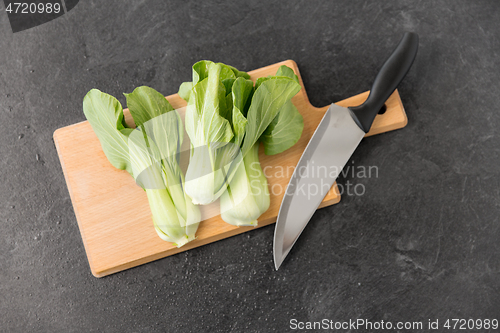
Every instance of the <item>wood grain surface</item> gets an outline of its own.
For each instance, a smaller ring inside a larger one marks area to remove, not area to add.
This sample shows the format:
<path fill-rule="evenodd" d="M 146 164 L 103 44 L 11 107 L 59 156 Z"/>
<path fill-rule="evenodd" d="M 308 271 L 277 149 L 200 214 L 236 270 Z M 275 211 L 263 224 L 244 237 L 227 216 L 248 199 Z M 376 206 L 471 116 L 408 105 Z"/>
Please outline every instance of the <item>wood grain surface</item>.
<path fill-rule="evenodd" d="M 197 232 L 197 239 L 180 248 L 160 239 L 154 230 L 146 194 L 126 171 L 117 170 L 109 163 L 102 150 L 99 142 L 88 122 L 84 121 L 54 131 L 54 138 L 92 273 L 96 277 L 104 276 L 177 253 L 254 229 L 254 227 L 236 227 L 226 223 L 217 215 L 218 203 L 203 208 L 203 215 L 215 215 L 203 221 Z M 275 222 L 283 195 L 294 168 L 314 131 L 328 107 L 316 108 L 310 104 L 295 61 L 288 60 L 249 72 L 253 80 L 263 76 L 274 75 L 281 64 L 292 68 L 299 77 L 302 88 L 292 101 L 304 117 L 304 130 L 299 142 L 284 153 L 272 156 L 265 156 L 262 145 L 259 152 L 261 164 L 268 179 L 271 195 L 271 206 L 259 219 L 258 228 Z M 387 112 L 376 117 L 368 136 L 402 128 L 407 124 L 407 118 L 398 93 L 396 90 L 386 103 Z M 319 207 L 324 207 L 340 202 L 340 197 L 335 183 Z M 361 104 L 368 96 L 366 92 L 336 103 L 342 106 L 353 106 Z M 176 94 L 166 97 L 175 109 L 185 107 L 185 102 Z M 133 124 L 130 114 L 125 110 L 126 123 Z"/>

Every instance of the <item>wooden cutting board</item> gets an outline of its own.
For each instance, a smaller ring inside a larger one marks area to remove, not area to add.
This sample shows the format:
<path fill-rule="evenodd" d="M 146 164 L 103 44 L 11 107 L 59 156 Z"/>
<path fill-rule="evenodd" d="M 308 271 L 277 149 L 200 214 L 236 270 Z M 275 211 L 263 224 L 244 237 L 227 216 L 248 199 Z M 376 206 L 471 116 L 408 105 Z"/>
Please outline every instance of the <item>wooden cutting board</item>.
<path fill-rule="evenodd" d="M 201 223 L 197 232 L 197 239 L 180 248 L 160 239 L 155 232 L 146 195 L 127 172 L 116 169 L 109 163 L 102 150 L 99 142 L 88 122 L 84 121 L 54 131 L 54 138 L 92 273 L 95 277 L 101 277 L 177 253 L 254 229 L 254 227 L 236 227 L 226 223 L 218 216 L 207 219 Z M 253 80 L 263 76 L 274 75 L 280 65 L 286 65 L 293 69 L 299 77 L 303 89 L 291 100 L 304 117 L 304 128 L 301 138 L 297 144 L 285 152 L 274 156 L 264 155 L 262 145 L 259 153 L 261 164 L 268 178 L 271 195 L 271 206 L 259 219 L 258 228 L 275 222 L 283 195 L 294 168 L 314 131 L 328 107 L 316 108 L 310 104 L 296 63 L 288 60 L 249 72 Z M 398 93 L 396 90 L 386 103 L 386 112 L 376 117 L 368 136 L 401 128 L 407 124 L 407 118 Z M 319 207 L 324 207 L 340 202 L 340 197 L 335 183 Z M 367 97 L 368 91 L 337 103 L 342 106 L 360 105 Z M 166 97 L 174 108 L 182 108 L 186 103 L 176 94 Z M 126 119 L 129 124 L 133 122 L 127 109 L 125 112 Z M 217 204 L 210 208 L 217 208 Z"/>

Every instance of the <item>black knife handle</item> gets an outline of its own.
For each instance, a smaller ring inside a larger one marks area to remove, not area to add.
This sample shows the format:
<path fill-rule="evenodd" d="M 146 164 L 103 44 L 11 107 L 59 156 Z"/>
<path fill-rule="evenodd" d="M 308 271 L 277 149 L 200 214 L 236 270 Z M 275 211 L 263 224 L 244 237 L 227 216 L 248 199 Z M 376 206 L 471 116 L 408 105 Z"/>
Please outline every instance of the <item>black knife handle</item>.
<path fill-rule="evenodd" d="M 354 107 L 349 107 L 351 114 L 358 125 L 366 134 L 369 131 L 375 117 L 384 104 L 408 72 L 414 60 L 417 53 L 419 39 L 417 33 L 406 32 L 391 56 L 387 59 L 375 78 L 367 100 L 361 105 Z"/>

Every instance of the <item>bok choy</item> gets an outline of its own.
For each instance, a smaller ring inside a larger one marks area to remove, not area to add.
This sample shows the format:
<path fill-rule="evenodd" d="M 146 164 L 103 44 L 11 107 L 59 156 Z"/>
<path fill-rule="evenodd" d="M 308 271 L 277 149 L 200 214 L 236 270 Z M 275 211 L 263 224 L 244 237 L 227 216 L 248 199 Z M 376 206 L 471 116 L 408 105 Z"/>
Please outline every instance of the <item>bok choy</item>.
<path fill-rule="evenodd" d="M 180 147 L 182 143 L 183 133 L 183 127 L 179 115 L 165 98 L 160 93 L 149 87 L 138 87 L 130 94 L 126 94 L 127 104 L 136 125 L 136 129 L 128 128 L 124 120 L 122 105 L 117 99 L 96 89 L 92 89 L 85 97 L 83 103 L 83 109 L 86 117 L 91 125 L 101 144 L 103 151 L 112 165 L 119 169 L 128 171 L 145 191 L 149 202 L 155 229 L 162 239 L 173 243 L 179 247 L 194 239 L 201 217 L 198 207 L 194 205 L 184 190 L 184 176 L 179 166 Z"/>
<path fill-rule="evenodd" d="M 182 83 L 179 93 L 188 103 L 185 116 L 186 130 L 191 141 L 192 150 L 190 160 L 186 174 L 186 191 L 190 196 L 195 204 L 208 204 L 216 200 L 225 190 L 227 186 L 226 179 L 231 164 L 239 151 L 239 146 L 242 140 L 246 123 L 245 117 L 237 107 L 233 107 L 231 87 L 237 79 L 242 80 L 244 86 L 252 88 L 253 84 L 248 78 L 248 74 L 239 71 L 233 67 L 209 61 L 200 61 L 193 66 L 193 81 Z M 249 96 L 241 96 L 244 104 Z"/>
<path fill-rule="evenodd" d="M 200 61 L 193 66 L 193 81 L 182 84 L 178 94 L 189 102 L 186 113 L 186 130 L 191 140 L 192 146 L 191 158 L 186 175 L 186 191 L 193 199 L 193 203 L 208 204 L 220 197 L 221 217 L 228 223 L 239 226 L 256 225 L 258 217 L 269 208 L 270 201 L 267 181 L 260 165 L 258 154 L 259 143 L 263 142 L 265 153 L 270 155 L 281 153 L 295 144 L 301 136 L 303 125 L 303 118 L 290 100 L 301 88 L 294 71 L 283 65 L 274 76 L 259 78 L 254 85 L 246 74 L 228 66 L 207 61 Z"/>

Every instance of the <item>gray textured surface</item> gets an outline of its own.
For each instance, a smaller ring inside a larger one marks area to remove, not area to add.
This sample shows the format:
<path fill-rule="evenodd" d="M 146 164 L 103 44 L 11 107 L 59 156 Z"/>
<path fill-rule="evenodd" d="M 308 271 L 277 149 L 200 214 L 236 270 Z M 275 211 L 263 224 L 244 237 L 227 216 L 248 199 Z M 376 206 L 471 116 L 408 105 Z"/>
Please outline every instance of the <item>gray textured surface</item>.
<path fill-rule="evenodd" d="M 500 138 L 499 134 L 500 4 L 495 1 L 367 1 L 319 1 L 258 2 L 254 1 L 188 1 L 81 1 L 71 12 L 47 24 L 12 35 L 5 12 L 0 13 L 0 182 L 0 332 L 133 332 L 170 331 L 256 332 L 287 331 L 289 320 L 346 320 L 359 318 L 393 321 L 500 317 Z M 54 129 L 84 120 L 80 102 L 87 91 L 96 87 L 117 97 L 139 85 L 150 85 L 166 95 L 175 93 L 180 83 L 190 78 L 190 65 L 200 59 L 211 59 L 249 70 L 287 59 L 297 60 L 312 104 L 320 106 L 366 91 L 378 68 L 401 37 L 403 29 L 420 33 L 420 47 L 416 62 L 399 89 L 410 120 L 406 129 L 366 139 L 352 158 L 355 165 L 379 167 L 378 178 L 348 178 L 340 181 L 366 185 L 365 196 L 344 196 L 340 204 L 318 211 L 279 271 L 274 271 L 272 259 L 272 225 L 101 279 L 91 275 L 52 137 Z"/>

